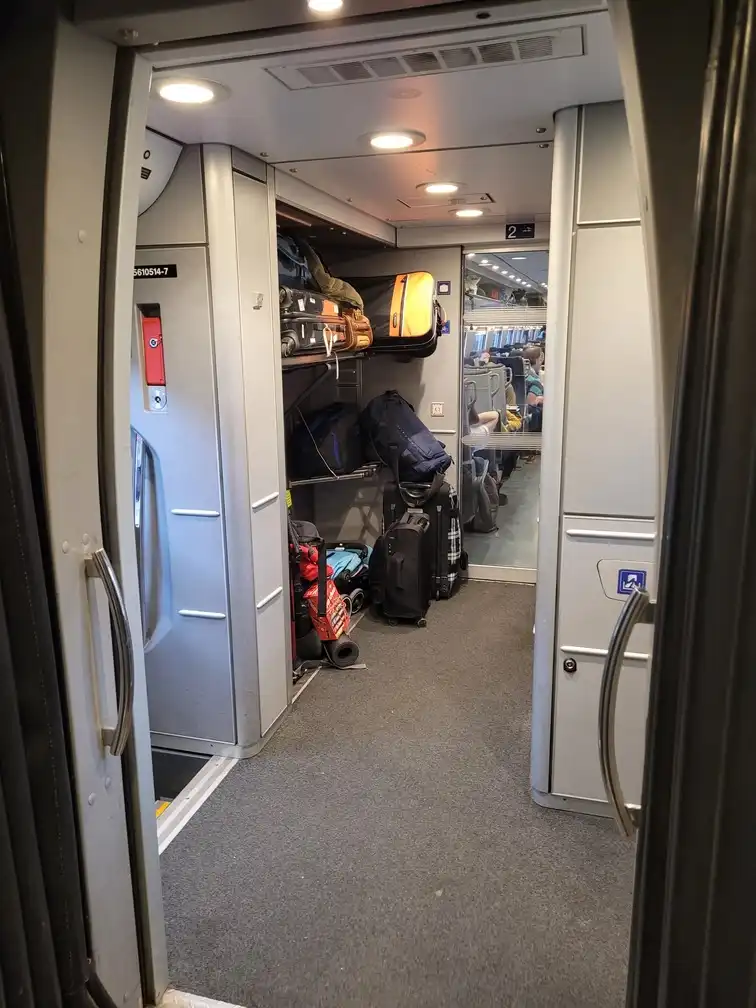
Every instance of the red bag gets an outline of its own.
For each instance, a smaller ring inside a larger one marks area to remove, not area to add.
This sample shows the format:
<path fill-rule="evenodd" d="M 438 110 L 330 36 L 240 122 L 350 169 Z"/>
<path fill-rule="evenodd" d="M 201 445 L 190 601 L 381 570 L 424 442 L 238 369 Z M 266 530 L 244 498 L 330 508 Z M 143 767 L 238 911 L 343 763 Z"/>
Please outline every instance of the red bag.
<path fill-rule="evenodd" d="M 319 604 L 319 599 L 318 583 L 313 584 L 305 591 L 304 596 L 308 604 L 311 619 L 318 635 L 322 641 L 334 641 L 349 630 L 349 617 L 344 600 L 331 579 L 332 572 L 329 567 L 329 576 L 326 583 L 325 600 L 325 615 L 319 615 L 319 608 L 322 612 L 323 606 Z"/>

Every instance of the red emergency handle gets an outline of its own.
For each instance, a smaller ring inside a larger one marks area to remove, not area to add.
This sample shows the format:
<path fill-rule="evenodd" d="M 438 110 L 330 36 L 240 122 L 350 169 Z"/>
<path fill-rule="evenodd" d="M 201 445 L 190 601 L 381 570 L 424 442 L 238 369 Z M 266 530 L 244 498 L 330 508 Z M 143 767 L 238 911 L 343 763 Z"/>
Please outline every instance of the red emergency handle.
<path fill-rule="evenodd" d="M 166 382 L 162 328 L 160 315 L 142 316 L 142 331 L 144 351 L 145 373 L 145 381 L 147 386 L 165 386 Z"/>

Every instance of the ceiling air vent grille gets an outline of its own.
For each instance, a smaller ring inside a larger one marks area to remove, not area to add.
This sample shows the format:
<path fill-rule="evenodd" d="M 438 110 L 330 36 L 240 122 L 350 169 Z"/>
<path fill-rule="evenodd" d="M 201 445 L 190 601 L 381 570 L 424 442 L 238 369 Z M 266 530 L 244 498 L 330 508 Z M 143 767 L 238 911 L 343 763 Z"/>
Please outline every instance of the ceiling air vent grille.
<path fill-rule="evenodd" d="M 335 64 L 332 68 L 338 77 L 345 82 L 350 82 L 368 80 L 373 78 L 368 68 L 359 61 L 345 63 Z"/>
<path fill-rule="evenodd" d="M 294 63 L 266 68 L 268 72 L 292 90 L 380 80 L 397 79 L 495 66 L 516 65 L 526 62 L 546 60 L 585 55 L 582 26 L 571 26 L 536 35 L 522 36 L 514 35 L 504 38 L 457 45 L 444 44 L 393 52 L 366 52 L 364 58 L 340 62 L 325 62 L 303 65 Z"/>
<path fill-rule="evenodd" d="M 519 53 L 520 59 L 524 60 L 537 59 L 547 59 L 551 57 L 553 53 L 553 44 L 551 36 L 545 35 L 518 40 L 517 47 Z"/>
<path fill-rule="evenodd" d="M 514 61 L 516 58 L 513 46 L 509 41 L 503 41 L 481 46 L 478 49 L 482 62 L 487 65 L 496 64 Z"/>

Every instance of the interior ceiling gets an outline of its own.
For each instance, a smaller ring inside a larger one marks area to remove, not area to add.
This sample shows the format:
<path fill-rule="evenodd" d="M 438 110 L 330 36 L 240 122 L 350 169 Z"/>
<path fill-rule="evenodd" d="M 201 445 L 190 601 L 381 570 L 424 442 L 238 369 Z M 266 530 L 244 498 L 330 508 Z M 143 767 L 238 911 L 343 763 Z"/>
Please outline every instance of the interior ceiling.
<path fill-rule="evenodd" d="M 183 142 L 219 142 L 232 144 L 381 219 L 398 225 L 455 223 L 454 205 L 442 199 L 427 200 L 419 186 L 435 179 L 459 183 L 455 198 L 484 209 L 483 222 L 547 219 L 549 214 L 554 112 L 572 105 L 621 99 L 622 90 L 608 12 L 603 11 L 517 24 L 482 24 L 471 17 L 470 27 L 408 39 L 384 38 L 358 44 L 273 53 L 261 57 L 214 62 L 185 68 L 180 75 L 214 80 L 229 88 L 229 98 L 207 107 L 180 106 L 152 97 L 148 125 Z M 552 35 L 577 26 L 581 30 L 583 55 L 527 59 L 441 72 L 407 73 L 407 59 L 400 79 L 378 79 L 309 87 L 297 67 L 360 61 L 434 49 Z M 395 154 L 372 154 L 367 135 L 379 130 L 417 129 L 427 137 L 419 149 Z M 155 75 L 177 75 L 175 68 Z"/>
<path fill-rule="evenodd" d="M 546 286 L 548 279 L 548 251 L 522 251 L 520 252 L 494 252 L 468 253 L 466 257 L 466 271 L 496 282 L 501 282 L 508 287 L 522 287 L 524 283 L 530 283 L 533 290 L 545 296 Z"/>

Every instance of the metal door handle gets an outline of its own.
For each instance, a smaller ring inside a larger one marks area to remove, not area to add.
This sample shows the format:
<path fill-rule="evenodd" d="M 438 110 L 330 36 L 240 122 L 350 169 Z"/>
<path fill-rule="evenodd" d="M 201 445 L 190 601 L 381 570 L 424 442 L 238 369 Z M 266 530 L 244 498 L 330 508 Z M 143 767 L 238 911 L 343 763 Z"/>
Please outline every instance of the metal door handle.
<path fill-rule="evenodd" d="M 598 722 L 599 754 L 602 779 L 612 813 L 621 833 L 629 838 L 639 826 L 639 809 L 625 805 L 617 768 L 615 742 L 615 716 L 619 677 L 627 644 L 633 628 L 641 619 L 650 601 L 649 592 L 636 587 L 625 602 L 610 639 L 600 687 Z"/>
<path fill-rule="evenodd" d="M 134 664 L 132 640 L 126 607 L 121 588 L 111 562 L 104 548 L 98 548 L 86 562 L 86 576 L 99 578 L 104 584 L 114 633 L 118 708 L 115 727 L 102 729 L 102 740 L 113 756 L 122 756 L 132 729 L 134 689 Z"/>

